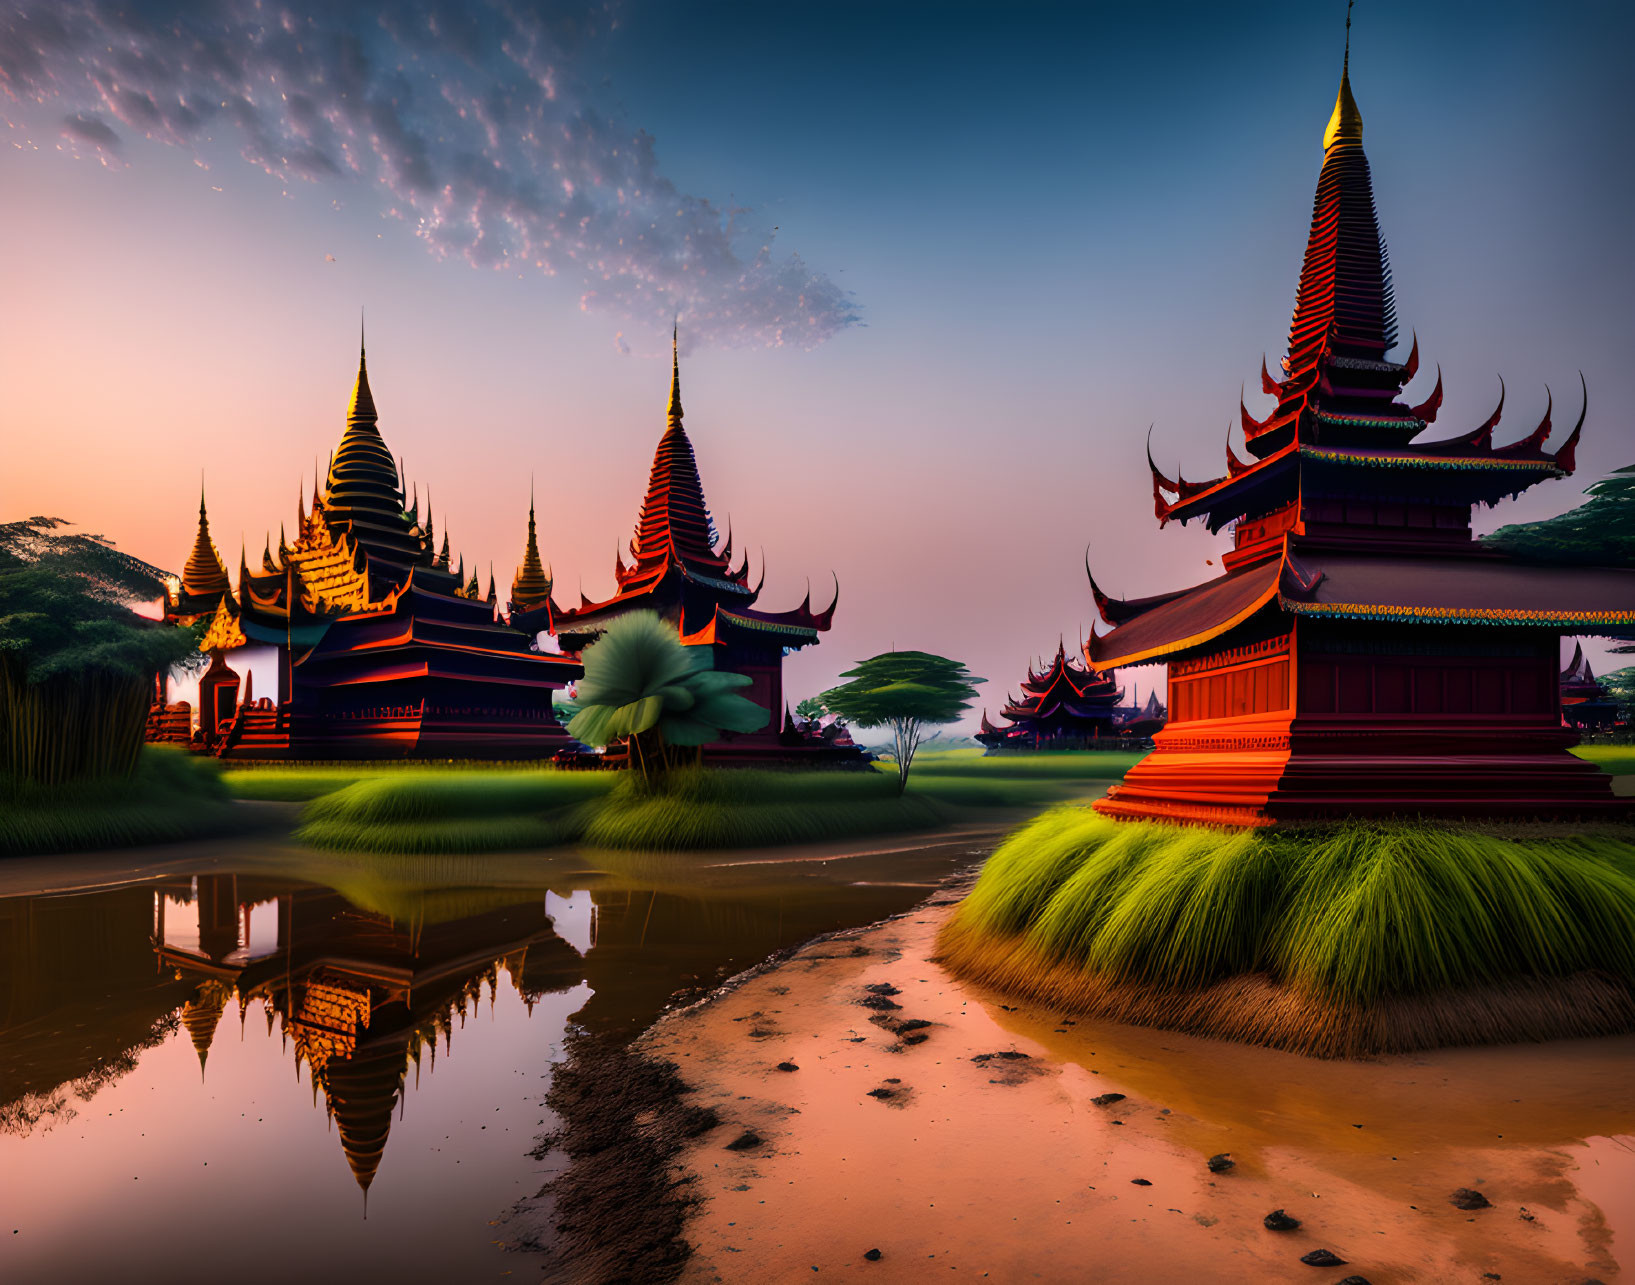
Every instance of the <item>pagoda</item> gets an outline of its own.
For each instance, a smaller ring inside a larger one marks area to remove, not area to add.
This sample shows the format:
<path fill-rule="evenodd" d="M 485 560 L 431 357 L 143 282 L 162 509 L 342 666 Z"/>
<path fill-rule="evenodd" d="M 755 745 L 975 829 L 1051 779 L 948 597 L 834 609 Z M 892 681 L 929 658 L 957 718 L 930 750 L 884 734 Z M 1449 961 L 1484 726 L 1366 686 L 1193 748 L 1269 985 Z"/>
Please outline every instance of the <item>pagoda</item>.
<path fill-rule="evenodd" d="M 1135 711 L 1120 708 L 1124 693 L 1112 674 L 1085 668 L 1068 657 L 1061 641 L 1053 661 L 1039 673 L 1031 665 L 1021 685 L 1022 698 L 1011 697 L 1001 713 L 1010 726 L 992 725 L 984 711 L 977 739 L 991 751 L 1014 750 L 1086 749 L 1117 741 L 1123 719 Z"/>
<path fill-rule="evenodd" d="M 721 542 L 707 506 L 693 448 L 683 424 L 678 358 L 673 334 L 672 375 L 666 425 L 655 452 L 648 485 L 629 548 L 631 562 L 616 554 L 614 596 L 595 603 L 583 594 L 577 607 L 561 608 L 551 598 L 549 578 L 540 571 L 531 509 L 528 551 L 513 587 L 509 624 L 528 633 L 552 632 L 565 652 L 576 654 L 595 640 L 613 619 L 634 611 L 652 611 L 675 626 L 682 644 L 710 648 L 715 668 L 744 675 L 752 682 L 741 694 L 772 713 L 768 726 L 762 732 L 731 734 L 704 749 L 706 757 L 715 761 L 754 761 L 836 754 L 834 747 L 820 737 L 803 735 L 785 707 L 781 663 L 787 653 L 816 643 L 830 627 L 838 596 L 823 611 L 812 610 L 810 592 L 796 609 L 775 613 L 756 607 L 762 584 L 750 585 L 747 554 L 735 568 L 731 533 Z"/>
<path fill-rule="evenodd" d="M 1285 358 L 1277 378 L 1262 366 L 1261 388 L 1276 404 L 1258 419 L 1240 404 L 1247 459 L 1227 445 L 1224 474 L 1203 481 L 1169 478 L 1148 458 L 1159 525 L 1196 520 L 1233 535 L 1222 576 L 1191 588 L 1123 602 L 1090 585 L 1108 633 L 1090 638 L 1085 656 L 1095 669 L 1167 661 L 1169 720 L 1150 755 L 1095 807 L 1107 815 L 1249 826 L 1352 814 L 1565 817 L 1615 812 L 1609 777 L 1568 753 L 1577 733 L 1563 727 L 1557 678 L 1560 635 L 1635 632 L 1635 571 L 1528 565 L 1489 549 L 1471 535 L 1471 510 L 1572 472 L 1585 414 L 1552 451 L 1550 408 L 1532 432 L 1498 446 L 1493 439 L 1503 405 L 1472 431 L 1421 441 L 1443 401 L 1440 373 L 1429 396 L 1411 404 L 1401 394 L 1420 368 L 1417 340 L 1404 362 L 1387 356 L 1398 340 L 1393 290 L 1362 143 L 1363 123 L 1349 83 L 1349 30 L 1338 94 L 1323 140 L 1324 154 Z"/>
<path fill-rule="evenodd" d="M 552 695 L 581 672 L 573 658 L 536 653 L 528 636 L 497 619 L 492 585 L 486 602 L 462 564 L 451 568 L 447 530 L 438 553 L 429 506 L 424 520 L 407 498 L 398 466 L 381 435 L 362 344 L 344 431 L 319 491 L 316 478 L 309 502 L 298 496 L 293 534 L 281 529 L 276 556 L 269 536 L 257 570 L 242 551 L 236 595 L 210 540 L 201 502 L 200 532 L 178 591 L 166 594 L 165 618 L 187 624 L 211 612 L 212 695 L 206 743 L 224 756 L 240 758 L 327 757 L 546 757 L 572 744 L 552 713 Z M 279 657 L 277 699 L 238 700 L 237 678 L 220 660 L 233 647 L 271 646 Z M 225 698 L 227 719 L 217 713 Z"/>
<path fill-rule="evenodd" d="M 1563 720 L 1568 726 L 1581 730 L 1598 731 L 1614 727 L 1619 722 L 1619 706 L 1605 685 L 1597 678 L 1579 643 L 1575 643 L 1573 658 L 1559 676 L 1559 686 Z"/>

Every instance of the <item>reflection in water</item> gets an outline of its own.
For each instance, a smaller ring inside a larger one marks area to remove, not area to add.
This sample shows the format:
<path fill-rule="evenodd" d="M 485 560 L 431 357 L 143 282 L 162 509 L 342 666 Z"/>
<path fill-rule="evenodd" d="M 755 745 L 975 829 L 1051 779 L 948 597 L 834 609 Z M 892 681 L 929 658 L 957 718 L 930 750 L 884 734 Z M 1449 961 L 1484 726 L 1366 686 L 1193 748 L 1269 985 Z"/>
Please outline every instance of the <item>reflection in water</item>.
<path fill-rule="evenodd" d="M 861 858 L 710 867 L 695 858 L 331 859 L 246 845 L 236 873 L 183 873 L 138 887 L 0 900 L 0 1163 L 8 1227 L 0 1232 L 0 1279 L 145 1278 L 130 1265 L 144 1251 L 180 1280 L 165 1251 L 183 1238 L 220 1256 L 237 1253 L 235 1214 L 247 1199 L 295 1241 L 321 1247 L 334 1273 L 446 1281 L 528 1267 L 498 1254 L 492 1220 L 549 1176 L 528 1151 L 550 1123 L 542 1103 L 568 1022 L 618 1037 L 638 1033 L 668 1004 L 803 939 L 906 910 L 939 878 L 973 859 L 969 843 Z M 284 1276 L 271 1256 L 234 1273 L 240 1283 Z M 333 1183 L 372 1196 L 366 1223 Z"/>
<path fill-rule="evenodd" d="M 377 1171 L 411 1066 L 417 1078 L 424 1056 L 434 1068 L 439 1041 L 446 1047 L 487 990 L 491 1000 L 502 972 L 530 1012 L 541 995 L 565 991 L 583 979 L 580 954 L 555 934 L 542 897 L 441 922 L 399 921 L 378 912 L 360 910 L 330 888 L 302 888 L 279 892 L 227 874 L 192 879 L 190 895 L 156 892 L 155 951 L 164 967 L 197 985 L 180 1016 L 205 1073 L 212 1039 L 230 1000 L 236 999 L 241 1016 L 260 999 L 270 1033 L 275 1021 L 297 1067 L 309 1076 L 315 1101 L 320 1094 L 358 1187 L 367 1192 Z M 258 920 L 276 925 L 269 937 L 256 932 Z M 191 900 L 197 916 L 177 914 Z"/>

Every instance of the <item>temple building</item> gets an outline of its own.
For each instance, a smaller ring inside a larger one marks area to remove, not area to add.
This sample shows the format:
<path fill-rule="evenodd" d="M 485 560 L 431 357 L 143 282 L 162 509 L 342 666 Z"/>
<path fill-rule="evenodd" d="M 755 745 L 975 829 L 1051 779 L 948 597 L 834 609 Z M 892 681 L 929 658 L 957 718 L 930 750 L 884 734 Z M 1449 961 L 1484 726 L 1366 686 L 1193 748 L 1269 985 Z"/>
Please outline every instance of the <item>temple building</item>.
<path fill-rule="evenodd" d="M 1562 725 L 1557 638 L 1575 634 L 1635 636 L 1635 571 L 1523 564 L 1489 549 L 1471 535 L 1471 510 L 1572 472 L 1585 416 L 1550 450 L 1551 411 L 1525 436 L 1496 446 L 1500 409 L 1471 431 L 1423 442 L 1443 400 L 1440 374 L 1430 395 L 1411 405 L 1401 394 L 1420 368 L 1417 340 L 1404 362 L 1387 356 L 1398 340 L 1393 294 L 1349 72 L 1349 45 L 1324 143 L 1324 154 L 1286 354 L 1277 378 L 1262 368 L 1260 385 L 1276 406 L 1260 419 L 1240 405 L 1246 459 L 1227 444 L 1224 473 L 1200 482 L 1166 475 L 1148 458 L 1159 525 L 1196 520 L 1233 535 L 1222 576 L 1191 588 L 1123 602 L 1090 585 L 1109 633 L 1091 638 L 1085 656 L 1094 668 L 1167 662 L 1169 721 L 1150 755 L 1095 807 L 1110 815 L 1246 825 L 1351 814 L 1574 816 L 1614 812 L 1610 778 L 1567 752 L 1577 734 Z"/>
<path fill-rule="evenodd" d="M 1559 686 L 1563 721 L 1567 726 L 1583 731 L 1598 731 L 1613 728 L 1619 721 L 1619 706 L 1606 686 L 1596 676 L 1580 644 L 1575 644 L 1573 658 L 1560 675 Z"/>
<path fill-rule="evenodd" d="M 165 619 L 185 625 L 211 615 L 210 635 L 200 648 L 213 657 L 201 694 L 200 741 L 218 753 L 232 758 L 546 757 L 572 744 L 552 713 L 552 694 L 578 676 L 573 658 L 537 653 L 528 635 L 497 619 L 493 595 L 485 602 L 462 564 L 451 568 L 447 530 L 438 551 L 429 506 L 424 520 L 405 494 L 398 464 L 383 443 L 362 347 L 343 435 L 330 461 L 322 491 L 314 484 L 310 507 L 299 497 L 293 534 L 281 530 L 275 557 L 270 535 L 257 570 L 242 553 L 236 594 L 210 539 L 202 500 L 199 533 L 179 586 L 164 599 Z M 255 700 L 222 659 L 232 648 L 270 646 L 278 656 L 278 691 Z M 176 721 L 159 711 L 150 720 L 150 734 L 163 733 Z"/>
<path fill-rule="evenodd" d="M 785 706 L 781 665 L 786 654 L 815 643 L 830 626 L 838 596 L 823 611 L 812 610 L 810 595 L 796 609 L 773 613 L 757 607 L 762 584 L 750 585 L 747 554 L 735 568 L 731 533 L 721 542 L 707 507 L 693 449 L 684 427 L 675 344 L 666 430 L 660 438 L 629 551 L 632 561 L 616 556 L 614 596 L 596 603 L 582 594 L 578 607 L 560 608 L 551 597 L 550 581 L 540 568 L 532 514 L 524 562 L 513 585 L 510 625 L 531 634 L 548 631 L 556 636 L 563 651 L 576 654 L 595 640 L 611 620 L 633 611 L 651 611 L 675 625 L 683 645 L 711 648 L 715 668 L 748 676 L 752 684 L 740 693 L 771 713 L 768 725 L 761 733 L 731 734 L 705 748 L 705 757 L 718 762 L 847 757 L 861 759 L 859 751 L 802 731 Z"/>
<path fill-rule="evenodd" d="M 1009 725 L 995 726 L 983 712 L 980 731 L 975 738 L 991 752 L 1090 749 L 1118 743 L 1123 727 L 1138 711 L 1121 706 L 1125 695 L 1112 672 L 1102 673 L 1082 666 L 1068 657 L 1061 641 L 1053 661 L 1040 672 L 1031 667 L 1021 685 L 1022 697 L 1010 697 L 1000 714 Z"/>

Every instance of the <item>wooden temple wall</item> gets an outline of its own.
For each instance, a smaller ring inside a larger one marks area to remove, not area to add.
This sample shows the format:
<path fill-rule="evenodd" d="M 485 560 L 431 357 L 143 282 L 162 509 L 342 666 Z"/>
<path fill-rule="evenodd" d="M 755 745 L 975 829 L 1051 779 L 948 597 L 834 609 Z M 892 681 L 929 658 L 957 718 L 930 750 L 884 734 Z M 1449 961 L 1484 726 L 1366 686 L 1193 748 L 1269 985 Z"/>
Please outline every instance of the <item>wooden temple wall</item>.
<path fill-rule="evenodd" d="M 1289 709 L 1291 701 L 1291 633 L 1210 655 L 1169 665 L 1168 690 L 1169 722 L 1179 723 L 1277 712 Z"/>

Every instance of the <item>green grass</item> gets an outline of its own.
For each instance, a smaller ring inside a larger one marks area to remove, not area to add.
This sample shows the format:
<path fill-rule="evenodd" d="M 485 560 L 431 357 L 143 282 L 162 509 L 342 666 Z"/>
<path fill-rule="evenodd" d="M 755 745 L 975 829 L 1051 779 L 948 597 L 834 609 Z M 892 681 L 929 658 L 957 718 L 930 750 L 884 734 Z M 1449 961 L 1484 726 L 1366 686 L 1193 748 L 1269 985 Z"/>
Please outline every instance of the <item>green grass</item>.
<path fill-rule="evenodd" d="M 85 781 L 47 790 L 0 782 L 0 857 L 78 851 L 175 841 L 230 832 L 243 826 L 247 819 L 233 804 L 214 760 L 200 759 L 172 746 L 145 746 L 135 772 L 129 779 Z"/>
<path fill-rule="evenodd" d="M 1618 775 L 1635 774 L 1635 745 L 1582 745 L 1571 751 L 1578 756 L 1596 764 L 1609 774 Z"/>
<path fill-rule="evenodd" d="M 695 770 L 673 772 L 663 790 L 648 793 L 633 776 L 620 772 L 398 770 L 359 777 L 309 802 L 299 836 L 315 846 L 344 850 L 404 853 L 463 853 L 532 849 L 574 842 L 607 848 L 665 851 L 774 845 L 931 829 L 987 811 L 1023 811 L 1102 793 L 1109 778 L 1085 772 L 1123 771 L 1124 763 L 1106 763 L 1114 755 L 1047 756 L 1098 761 L 1078 764 L 992 760 L 956 752 L 911 775 L 907 794 L 898 796 L 893 771 Z M 292 778 L 292 790 L 321 784 L 329 769 L 266 775 Z"/>
<path fill-rule="evenodd" d="M 538 763 L 506 763 L 452 762 L 429 765 L 423 762 L 389 762 L 294 764 L 271 763 L 230 768 L 224 771 L 223 780 L 234 797 L 251 800 L 306 802 L 340 790 L 361 781 L 397 778 L 406 775 L 453 775 L 464 773 L 488 775 L 534 773 L 544 770 Z"/>
<path fill-rule="evenodd" d="M 1433 825 L 1352 823 L 1322 828 L 1224 833 L 1203 828 L 1112 821 L 1083 808 L 1053 810 L 1016 832 L 996 851 L 951 923 L 947 940 L 973 959 L 983 949 L 978 939 L 1022 948 L 1046 966 L 1062 966 L 1111 981 L 1191 989 L 1244 973 L 1260 973 L 1310 996 L 1350 1005 L 1516 978 L 1554 978 L 1593 969 L 1635 984 L 1635 844 L 1627 830 L 1511 836 Z"/>
<path fill-rule="evenodd" d="M 705 769 L 675 773 L 663 792 L 645 793 L 634 778 L 625 777 L 616 791 L 588 817 L 583 840 L 592 846 L 660 851 L 790 844 L 932 828 L 946 821 L 946 813 L 930 800 L 913 794 L 898 796 L 894 779 L 881 773 L 841 772 L 712 771 Z"/>
<path fill-rule="evenodd" d="M 312 801 L 304 811 L 298 837 L 318 847 L 386 853 L 466 853 L 551 847 L 574 840 L 584 829 L 583 805 L 608 793 L 616 783 L 616 774 L 536 768 L 530 771 L 399 771 L 362 779 Z"/>

